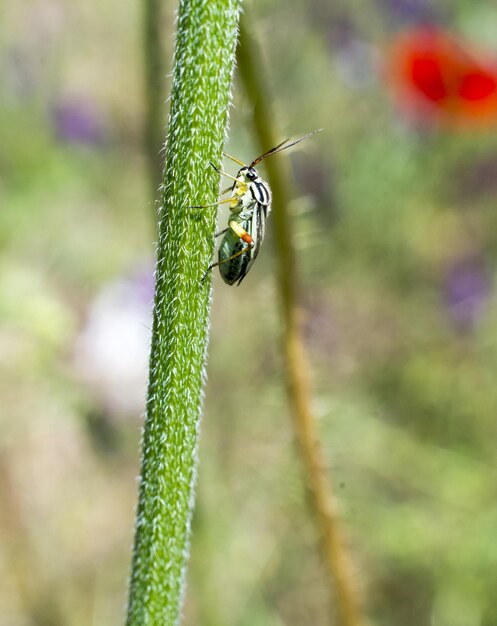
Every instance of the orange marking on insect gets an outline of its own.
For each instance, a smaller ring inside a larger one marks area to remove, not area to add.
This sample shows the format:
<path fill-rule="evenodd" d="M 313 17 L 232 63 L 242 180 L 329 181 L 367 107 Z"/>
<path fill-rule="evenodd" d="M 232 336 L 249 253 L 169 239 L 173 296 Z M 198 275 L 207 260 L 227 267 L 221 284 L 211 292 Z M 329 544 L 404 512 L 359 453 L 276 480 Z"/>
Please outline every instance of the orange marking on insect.
<path fill-rule="evenodd" d="M 249 244 L 253 244 L 253 240 L 249 233 L 244 233 L 241 237 L 241 239 L 245 242 Z"/>

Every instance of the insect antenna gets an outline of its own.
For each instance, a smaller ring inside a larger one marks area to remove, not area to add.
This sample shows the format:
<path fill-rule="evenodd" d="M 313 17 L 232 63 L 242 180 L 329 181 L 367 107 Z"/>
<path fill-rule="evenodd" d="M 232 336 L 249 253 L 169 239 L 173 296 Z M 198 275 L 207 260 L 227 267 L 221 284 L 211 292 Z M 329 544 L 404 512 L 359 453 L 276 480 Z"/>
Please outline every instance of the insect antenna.
<path fill-rule="evenodd" d="M 269 156 L 278 152 L 280 152 L 295 145 L 314 134 L 316 134 L 324 129 L 317 129 L 313 131 L 290 143 L 288 143 L 289 139 L 287 139 L 257 158 L 251 163 L 249 167 L 254 167 L 264 159 Z"/>

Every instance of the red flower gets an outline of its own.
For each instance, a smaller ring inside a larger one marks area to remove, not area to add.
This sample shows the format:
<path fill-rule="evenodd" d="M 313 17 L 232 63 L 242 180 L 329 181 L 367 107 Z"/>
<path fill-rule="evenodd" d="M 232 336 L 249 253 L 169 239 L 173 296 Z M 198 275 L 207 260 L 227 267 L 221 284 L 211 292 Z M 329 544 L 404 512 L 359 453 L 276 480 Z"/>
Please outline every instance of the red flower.
<path fill-rule="evenodd" d="M 387 62 L 387 75 L 393 87 L 394 92 L 401 105 L 408 113 L 417 117 L 430 118 L 437 122 L 461 125 L 497 121 L 497 64 L 473 52 L 468 45 L 464 45 L 436 28 L 418 28 L 399 35 L 389 50 Z"/>

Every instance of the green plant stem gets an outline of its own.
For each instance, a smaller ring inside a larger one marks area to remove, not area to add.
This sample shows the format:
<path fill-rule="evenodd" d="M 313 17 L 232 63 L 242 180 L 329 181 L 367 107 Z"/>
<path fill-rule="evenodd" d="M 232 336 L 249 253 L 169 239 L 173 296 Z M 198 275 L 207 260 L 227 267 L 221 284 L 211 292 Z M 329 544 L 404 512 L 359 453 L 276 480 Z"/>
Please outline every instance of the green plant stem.
<path fill-rule="evenodd" d="M 216 200 L 219 192 L 219 176 L 209 165 L 209 160 L 219 166 L 227 121 L 239 12 L 239 0 L 181 0 L 179 8 L 168 135 L 160 212 L 157 271 L 146 422 L 143 437 L 142 464 L 127 622 L 128 626 L 172 626 L 179 623 L 183 598 L 196 473 L 198 436 L 210 300 L 209 279 L 202 283 L 201 279 L 213 253 L 216 208 L 196 209 L 191 207 Z"/>
<path fill-rule="evenodd" d="M 300 329 L 300 313 L 297 301 L 297 274 L 296 259 L 292 238 L 291 217 L 286 209 L 291 198 L 290 192 L 291 186 L 288 171 L 281 156 L 265 161 L 273 196 L 273 219 L 278 266 L 278 286 L 284 329 L 283 339 L 287 366 L 287 382 L 290 404 L 293 410 L 296 435 L 302 457 L 311 499 L 322 538 L 324 550 L 324 556 L 337 605 L 340 623 L 346 626 L 361 626 L 366 623 L 359 605 L 357 593 L 352 581 L 351 569 L 344 545 L 332 489 L 331 479 L 325 468 L 312 411 L 307 359 Z M 268 97 L 268 89 L 264 81 L 263 62 L 257 45 L 247 27 L 243 16 L 240 27 L 240 44 L 237 51 L 238 70 L 248 98 L 252 105 L 253 126 L 262 152 L 279 143 L 282 137 L 275 137 Z M 302 129 L 307 132 L 313 129 Z"/>

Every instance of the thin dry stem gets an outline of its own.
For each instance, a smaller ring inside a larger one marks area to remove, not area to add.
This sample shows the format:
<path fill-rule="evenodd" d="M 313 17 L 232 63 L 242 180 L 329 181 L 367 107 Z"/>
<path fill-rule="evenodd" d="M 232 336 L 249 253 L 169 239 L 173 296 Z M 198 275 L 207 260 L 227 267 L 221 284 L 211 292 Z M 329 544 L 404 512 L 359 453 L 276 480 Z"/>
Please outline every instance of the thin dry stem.
<path fill-rule="evenodd" d="M 278 157 L 265 162 L 273 195 L 273 215 L 278 264 L 278 286 L 284 323 L 284 343 L 287 365 L 287 381 L 290 403 L 293 410 L 296 434 L 303 461 L 312 502 L 323 541 L 325 562 L 330 575 L 330 581 L 336 601 L 340 623 L 344 626 L 365 626 L 366 620 L 362 613 L 337 514 L 330 475 L 324 468 L 323 457 L 316 430 L 316 423 L 312 410 L 307 358 L 300 328 L 300 319 L 296 291 L 296 267 L 294 247 L 292 243 L 291 220 L 286 209 L 290 199 L 290 188 L 289 177 L 284 167 L 284 159 Z M 240 40 L 237 57 L 240 76 L 253 107 L 253 122 L 261 151 L 279 143 L 273 132 L 274 127 L 270 116 L 270 104 L 266 95 L 268 91 L 263 79 L 262 61 L 257 46 L 244 24 L 245 16 L 241 19 Z"/>

